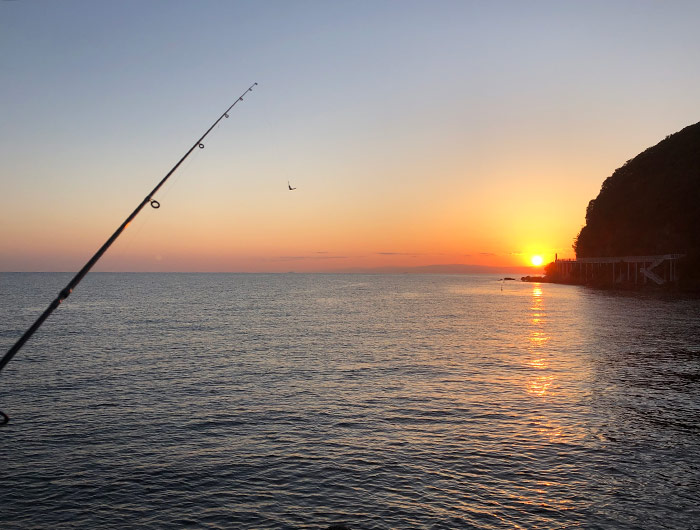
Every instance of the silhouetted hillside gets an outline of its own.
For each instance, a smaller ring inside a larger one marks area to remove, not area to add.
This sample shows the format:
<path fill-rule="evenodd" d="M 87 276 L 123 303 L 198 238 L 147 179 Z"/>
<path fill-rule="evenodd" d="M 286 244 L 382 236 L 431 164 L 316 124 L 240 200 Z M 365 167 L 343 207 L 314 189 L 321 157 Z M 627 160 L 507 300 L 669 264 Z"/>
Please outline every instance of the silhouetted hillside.
<path fill-rule="evenodd" d="M 586 224 L 579 233 L 574 244 L 577 257 L 652 255 L 680 252 L 688 255 L 685 266 L 689 273 L 697 277 L 697 264 L 700 257 L 700 123 L 696 123 L 672 135 L 628 161 L 604 181 L 598 197 L 590 201 L 586 213 Z"/>

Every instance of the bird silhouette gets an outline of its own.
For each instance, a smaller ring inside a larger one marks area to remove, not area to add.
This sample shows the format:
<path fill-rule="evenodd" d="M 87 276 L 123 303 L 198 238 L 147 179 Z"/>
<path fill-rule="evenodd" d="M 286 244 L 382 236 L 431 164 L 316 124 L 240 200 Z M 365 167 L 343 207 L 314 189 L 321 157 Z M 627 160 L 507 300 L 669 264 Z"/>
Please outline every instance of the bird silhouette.
<path fill-rule="evenodd" d="M 296 187 L 292 187 L 289 182 L 288 180 L 288 186 L 289 190 L 296 190 Z"/>

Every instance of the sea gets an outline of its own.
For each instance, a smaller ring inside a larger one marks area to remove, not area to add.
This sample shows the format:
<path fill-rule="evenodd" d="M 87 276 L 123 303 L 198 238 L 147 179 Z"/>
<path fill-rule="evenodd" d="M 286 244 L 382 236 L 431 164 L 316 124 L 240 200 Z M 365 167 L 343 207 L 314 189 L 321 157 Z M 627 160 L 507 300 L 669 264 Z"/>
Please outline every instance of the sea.
<path fill-rule="evenodd" d="M 351 529 L 700 529 L 700 299 L 688 295 L 594 290 L 587 287 L 507 281 L 491 275 L 235 274 L 90 273 L 0 374 L 0 407 L 12 420 L 0 429 L 0 527 L 4 529 L 324 529 L 340 523 Z M 72 278 L 58 273 L 1 273 L 0 278 L 0 354 L 5 352 Z"/>

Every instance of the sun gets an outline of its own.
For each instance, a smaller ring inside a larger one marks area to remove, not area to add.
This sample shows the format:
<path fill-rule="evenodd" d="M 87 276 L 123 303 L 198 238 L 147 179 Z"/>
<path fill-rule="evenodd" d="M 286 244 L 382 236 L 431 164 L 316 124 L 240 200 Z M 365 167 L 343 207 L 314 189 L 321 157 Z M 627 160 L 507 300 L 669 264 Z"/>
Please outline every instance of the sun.
<path fill-rule="evenodd" d="M 532 265 L 537 266 L 541 266 L 543 262 L 543 260 L 542 256 L 538 255 L 535 255 L 531 257 L 531 261 Z"/>

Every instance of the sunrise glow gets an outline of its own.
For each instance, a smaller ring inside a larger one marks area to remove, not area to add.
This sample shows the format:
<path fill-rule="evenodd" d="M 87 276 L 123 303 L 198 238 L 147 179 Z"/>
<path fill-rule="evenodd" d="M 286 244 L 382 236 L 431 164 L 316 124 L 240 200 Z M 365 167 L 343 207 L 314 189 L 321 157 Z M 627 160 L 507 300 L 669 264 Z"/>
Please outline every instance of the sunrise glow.
<path fill-rule="evenodd" d="M 3 71 L 13 72 L 0 106 L 2 116 L 0 222 L 0 271 L 78 271 L 205 130 L 251 83 L 258 83 L 215 129 L 155 195 L 162 208 L 145 208 L 96 265 L 94 271 L 270 272 L 339 272 L 415 270 L 495 269 L 526 272 L 553 257 L 574 258 L 572 244 L 604 179 L 635 154 L 691 122 L 700 112 L 694 84 L 700 75 L 693 46 L 675 35 L 693 36 L 692 17 L 670 8 L 667 22 L 655 24 L 659 9 L 654 3 L 629 11 L 624 4 L 592 6 L 554 2 L 548 7 L 517 3 L 443 2 L 438 10 L 428 3 L 412 3 L 410 9 L 387 1 L 358 8 L 339 3 L 312 2 L 314 9 L 300 9 L 292 3 L 213 3 L 207 10 L 182 1 L 179 9 L 165 9 L 157 2 L 131 7 L 116 3 L 90 3 L 90 9 L 68 8 L 58 3 L 0 2 L 3 49 L 18 51 L 4 56 Z M 599 22 L 608 16 L 632 32 L 631 16 L 644 30 L 632 44 L 615 29 L 599 38 Z M 44 106 L 47 85 L 58 100 Z M 639 83 L 639 79 L 654 79 L 663 71 L 663 83 Z M 578 27 L 563 43 L 561 28 Z M 43 37 L 27 46 L 28 30 Z M 181 27 L 193 29 L 184 42 Z M 677 70 L 672 76 L 667 53 Z M 182 41 L 182 49 L 167 46 Z"/>

